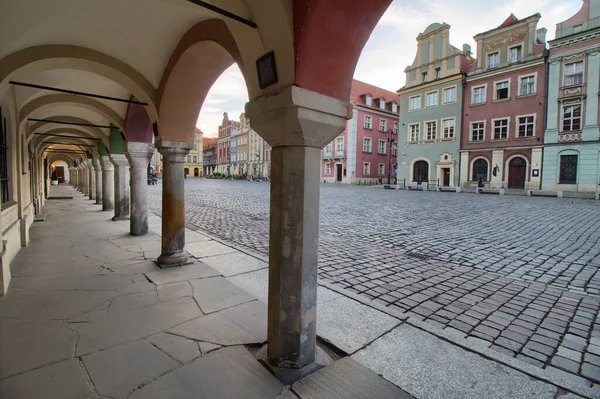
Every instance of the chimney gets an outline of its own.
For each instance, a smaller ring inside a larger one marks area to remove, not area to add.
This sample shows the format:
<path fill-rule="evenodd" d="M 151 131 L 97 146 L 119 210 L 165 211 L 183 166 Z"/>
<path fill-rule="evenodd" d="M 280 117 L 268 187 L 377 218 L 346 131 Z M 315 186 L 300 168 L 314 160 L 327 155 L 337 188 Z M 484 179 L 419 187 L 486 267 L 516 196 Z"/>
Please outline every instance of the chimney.
<path fill-rule="evenodd" d="M 470 45 L 465 43 L 464 45 L 463 43 L 463 54 L 468 57 L 471 57 L 471 47 Z"/>
<path fill-rule="evenodd" d="M 547 29 L 545 28 L 541 28 L 537 30 L 536 37 L 538 42 L 541 43 L 546 43 L 546 39 Z"/>

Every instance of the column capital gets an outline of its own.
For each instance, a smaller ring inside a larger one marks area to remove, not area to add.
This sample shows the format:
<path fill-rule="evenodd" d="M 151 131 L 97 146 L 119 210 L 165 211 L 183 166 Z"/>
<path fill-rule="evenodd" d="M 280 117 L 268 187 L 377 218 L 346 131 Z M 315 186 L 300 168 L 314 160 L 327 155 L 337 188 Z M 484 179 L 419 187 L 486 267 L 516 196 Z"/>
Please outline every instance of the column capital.
<path fill-rule="evenodd" d="M 125 155 L 130 163 L 131 167 L 147 167 L 149 162 L 153 155 L 155 149 L 152 143 L 142 142 L 131 142 L 127 141 L 126 144 L 126 148 Z"/>
<path fill-rule="evenodd" d="M 112 164 L 116 167 L 129 167 L 129 162 L 127 158 L 124 154 L 112 154 L 110 158 Z"/>
<path fill-rule="evenodd" d="M 193 143 L 191 142 L 170 141 L 164 140 L 158 140 L 157 143 L 157 148 L 161 155 L 163 155 L 163 163 L 184 163 L 185 159 L 184 158 L 190 151 L 193 147 Z"/>
<path fill-rule="evenodd" d="M 89 158 L 87 160 L 86 158 L 86 163 L 89 169 L 92 169 L 93 167 L 93 159 Z"/>
<path fill-rule="evenodd" d="M 352 106 L 349 102 L 291 85 L 274 93 L 259 97 L 246 104 L 246 115 L 250 120 L 251 127 L 259 133 L 273 147 L 297 146 L 321 148 L 333 140 L 346 126 L 346 120 L 352 118 Z"/>
<path fill-rule="evenodd" d="M 100 159 L 98 158 L 93 158 L 92 161 L 93 168 L 97 171 L 100 171 L 101 169 Z"/>
<path fill-rule="evenodd" d="M 101 164 L 103 172 L 104 171 L 109 171 L 114 170 L 114 168 L 113 164 L 112 164 L 109 156 L 102 156 L 100 159 Z"/>

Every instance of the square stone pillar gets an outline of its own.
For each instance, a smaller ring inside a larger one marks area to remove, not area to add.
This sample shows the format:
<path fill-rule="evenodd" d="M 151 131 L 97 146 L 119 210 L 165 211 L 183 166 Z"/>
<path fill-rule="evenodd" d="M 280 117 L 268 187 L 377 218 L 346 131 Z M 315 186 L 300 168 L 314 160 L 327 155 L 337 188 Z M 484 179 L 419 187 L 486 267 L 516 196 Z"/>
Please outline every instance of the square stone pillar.
<path fill-rule="evenodd" d="M 110 156 L 101 156 L 102 172 L 102 211 L 109 211 L 114 209 L 114 167 L 110 160 Z"/>
<path fill-rule="evenodd" d="M 102 204 L 102 192 L 103 194 L 102 185 L 102 169 L 99 158 L 94 158 L 93 161 L 94 169 L 95 173 L 96 191 L 96 196 L 95 194 L 96 200 L 95 204 Z"/>
<path fill-rule="evenodd" d="M 131 189 L 130 193 L 131 197 L 130 234 L 137 236 L 141 236 L 148 233 L 148 185 L 147 181 L 148 175 L 148 165 L 154 153 L 154 148 L 152 143 L 136 142 L 128 142 L 126 144 L 127 149 L 125 153 L 130 165 L 131 185 Z"/>
<path fill-rule="evenodd" d="M 111 161 L 114 166 L 114 208 L 115 214 L 112 220 L 124 220 L 129 218 L 130 197 L 129 190 L 129 162 L 124 154 L 113 154 L 111 157 Z"/>
<path fill-rule="evenodd" d="M 163 155 L 162 202 L 162 243 L 161 254 L 157 260 L 157 264 L 161 267 L 179 266 L 185 264 L 188 258 L 185 252 L 185 215 L 184 192 L 184 165 L 185 157 L 193 147 L 193 143 L 160 140 L 157 144 L 158 151 Z"/>
<path fill-rule="evenodd" d="M 320 150 L 345 129 L 346 121 L 352 117 L 352 108 L 349 103 L 295 86 L 290 86 L 276 93 L 253 100 L 246 105 L 246 113 L 251 125 L 272 147 L 269 259 L 268 328 L 267 357 L 269 364 L 278 368 L 304 369 L 314 363 L 316 355 L 317 282 L 320 173 Z"/>
<path fill-rule="evenodd" d="M 87 158 L 86 163 L 88 167 L 88 180 L 89 184 L 88 195 L 89 200 L 93 200 L 95 199 L 96 189 L 96 184 L 95 173 L 93 165 L 93 161 L 92 159 L 88 159 Z"/>

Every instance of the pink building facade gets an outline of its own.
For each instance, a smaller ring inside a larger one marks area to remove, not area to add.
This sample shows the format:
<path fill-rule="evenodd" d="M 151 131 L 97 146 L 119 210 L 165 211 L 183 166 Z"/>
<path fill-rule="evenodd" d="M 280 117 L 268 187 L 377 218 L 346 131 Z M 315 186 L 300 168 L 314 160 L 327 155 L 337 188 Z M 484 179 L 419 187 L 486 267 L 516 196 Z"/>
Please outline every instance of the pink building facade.
<path fill-rule="evenodd" d="M 477 43 L 477 57 L 468 68 L 463 90 L 463 112 L 460 154 L 460 183 L 464 188 L 481 185 L 485 187 L 518 189 L 540 189 L 543 147 L 546 83 L 545 58 L 546 54 L 545 29 L 536 29 L 541 14 L 535 14 L 520 20 L 511 14 L 498 28 L 474 36 Z"/>
<path fill-rule="evenodd" d="M 397 165 L 396 146 L 397 142 L 399 103 L 397 94 L 360 81 L 354 80 L 352 86 L 350 100 L 353 105 L 353 117 L 347 122 L 346 129 L 322 150 L 321 176 L 323 181 L 351 184 L 364 184 L 387 183 L 388 177 L 393 184 Z"/>
<path fill-rule="evenodd" d="M 231 140 L 231 134 L 233 123 L 233 121 L 228 118 L 228 114 L 225 112 L 223 116 L 222 124 L 219 126 L 218 133 L 218 141 L 217 146 L 218 150 L 217 161 L 217 171 L 221 173 L 226 173 L 230 162 Z"/>

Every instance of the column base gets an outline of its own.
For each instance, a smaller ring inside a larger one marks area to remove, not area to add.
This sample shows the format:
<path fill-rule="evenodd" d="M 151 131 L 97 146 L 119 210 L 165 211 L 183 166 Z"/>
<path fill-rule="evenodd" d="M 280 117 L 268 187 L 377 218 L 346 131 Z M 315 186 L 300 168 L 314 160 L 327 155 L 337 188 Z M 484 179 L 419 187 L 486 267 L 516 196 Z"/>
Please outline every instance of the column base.
<path fill-rule="evenodd" d="M 267 345 L 264 345 L 255 355 L 258 361 L 262 364 L 284 385 L 291 385 L 295 382 L 311 374 L 324 367 L 328 366 L 334 362 L 334 361 L 324 350 L 317 346 L 315 356 L 315 360 L 301 368 L 291 368 L 279 367 L 272 364 L 269 362 L 267 354 Z"/>
<path fill-rule="evenodd" d="M 119 221 L 128 220 L 130 219 L 129 216 L 123 216 L 119 217 L 115 216 L 110 220 L 115 221 Z"/>
<path fill-rule="evenodd" d="M 161 268 L 164 268 L 181 266 L 194 263 L 188 260 L 188 256 L 184 251 L 179 251 L 171 254 L 161 254 L 157 259 L 155 263 Z"/>

